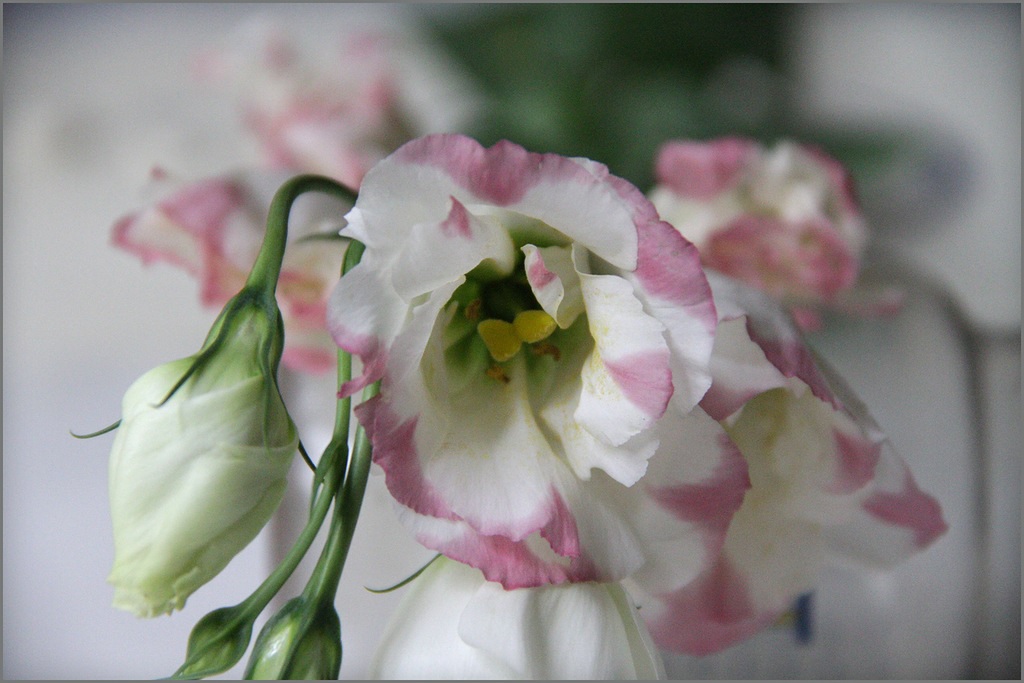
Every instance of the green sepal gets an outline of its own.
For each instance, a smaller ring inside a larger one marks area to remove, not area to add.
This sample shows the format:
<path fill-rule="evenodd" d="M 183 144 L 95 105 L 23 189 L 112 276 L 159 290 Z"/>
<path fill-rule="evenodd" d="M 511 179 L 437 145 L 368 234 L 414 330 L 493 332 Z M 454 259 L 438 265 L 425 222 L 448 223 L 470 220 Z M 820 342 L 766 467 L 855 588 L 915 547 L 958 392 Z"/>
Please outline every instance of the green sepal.
<path fill-rule="evenodd" d="M 105 434 L 118 428 L 121 423 L 120 419 L 110 425 L 99 430 L 85 434 L 78 434 L 69 430 L 71 436 L 77 439 L 88 439 Z"/>
<path fill-rule="evenodd" d="M 364 587 L 369 592 L 377 594 L 384 594 L 392 592 L 401 588 L 410 583 L 421 575 L 425 571 L 436 561 L 443 556 L 439 552 L 419 569 L 409 576 L 396 584 L 386 588 L 376 589 Z"/>

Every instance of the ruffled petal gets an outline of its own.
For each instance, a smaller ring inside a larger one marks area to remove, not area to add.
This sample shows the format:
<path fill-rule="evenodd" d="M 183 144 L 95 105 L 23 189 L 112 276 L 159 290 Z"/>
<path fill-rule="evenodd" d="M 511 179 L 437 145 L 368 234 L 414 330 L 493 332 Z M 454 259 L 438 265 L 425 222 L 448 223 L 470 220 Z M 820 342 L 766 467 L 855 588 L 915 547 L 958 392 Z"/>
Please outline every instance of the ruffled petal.
<path fill-rule="evenodd" d="M 865 497 L 860 507 L 845 524 L 829 528 L 826 532 L 827 543 L 831 551 L 860 563 L 883 567 L 891 567 L 929 546 L 949 529 L 937 501 L 919 488 L 909 470 L 887 443 L 883 447 L 870 494 Z"/>
<path fill-rule="evenodd" d="M 683 589 L 660 596 L 660 602 L 645 606 L 643 613 L 654 641 L 665 650 L 693 655 L 704 655 L 714 653 L 753 635 L 774 622 L 779 616 L 779 612 L 759 610 L 751 604 L 745 578 L 735 572 L 724 558 L 719 558 L 714 565 Z"/>
<path fill-rule="evenodd" d="M 588 318 L 588 323 L 595 347 L 584 365 L 582 373 L 582 390 L 575 418 L 590 432 L 610 445 L 620 445 L 649 426 L 662 415 L 673 391 L 669 349 L 663 335 L 665 327 L 646 312 L 627 281 L 611 275 L 593 275 L 581 270 L 582 254 L 575 250 L 575 259 Z"/>
<path fill-rule="evenodd" d="M 620 445 L 610 445 L 583 427 L 576 417 L 580 401 L 580 381 L 563 385 L 558 395 L 550 400 L 541 413 L 545 425 L 553 434 L 558 434 L 562 451 L 574 474 L 582 480 L 590 480 L 591 470 L 597 467 L 624 486 L 632 486 L 646 473 L 648 461 L 660 444 L 652 433 L 641 433 Z"/>
<path fill-rule="evenodd" d="M 757 153 L 757 145 L 752 141 L 739 138 L 723 138 L 705 143 L 685 141 L 669 141 L 659 150 L 655 165 L 657 181 L 681 196 L 701 200 L 709 200 L 729 189 L 737 183 L 744 168 Z"/>
<path fill-rule="evenodd" d="M 551 315 L 561 329 L 568 328 L 585 309 L 579 278 L 573 264 L 571 248 L 562 247 L 548 247 L 540 248 L 528 243 L 522 250 L 525 256 L 525 272 L 534 295 L 544 311 Z"/>
<path fill-rule="evenodd" d="M 645 593 L 645 614 L 656 641 L 665 648 L 694 655 L 717 651 L 753 634 L 781 615 L 798 595 L 812 589 L 820 569 L 830 555 L 843 555 L 862 563 L 891 565 L 932 542 L 946 529 L 936 502 L 917 488 L 902 462 L 890 450 L 881 431 L 836 373 L 811 355 L 783 316 L 770 313 L 778 307 L 768 305 L 747 318 L 737 300 L 712 279 L 723 323 L 715 354 L 728 350 L 735 388 L 753 394 L 724 410 L 726 430 L 748 464 L 751 485 L 729 525 L 717 559 L 689 585 Z M 787 338 L 787 351 L 763 347 L 752 331 L 759 324 L 775 338 Z M 742 345 L 743 321 L 752 341 L 763 354 Z M 748 372 L 760 362 L 779 373 Z M 764 386 L 742 382 L 744 372 L 756 380 L 760 374 Z M 816 392 L 803 383 L 802 376 L 820 383 Z M 716 384 L 720 382 L 722 365 L 714 366 Z"/>
<path fill-rule="evenodd" d="M 503 535 L 516 542 L 543 526 L 551 517 L 554 505 L 551 494 L 556 468 L 564 467 L 557 459 L 536 421 L 527 395 L 525 373 L 521 357 L 513 366 L 508 383 L 496 382 L 482 376 L 473 389 L 451 397 L 447 409 L 451 417 L 442 442 L 437 448 L 420 452 L 419 456 L 424 475 L 444 496 L 450 509 L 484 535 Z"/>
<path fill-rule="evenodd" d="M 685 414 L 673 404 L 657 430 L 663 446 L 650 461 L 648 475 L 638 484 L 643 490 L 643 496 L 636 499 L 642 504 L 630 513 L 642 535 L 647 563 L 633 578 L 647 592 L 656 594 L 677 589 L 690 581 L 711 563 L 722 547 L 733 516 L 741 506 L 750 487 L 747 463 L 736 446 L 718 423 L 698 409 Z"/>
<path fill-rule="evenodd" d="M 396 292 L 406 301 L 458 279 L 484 262 L 495 274 L 506 275 L 511 272 L 515 262 L 515 248 L 507 232 L 492 219 L 473 216 L 459 201 L 452 197 L 450 211 L 445 219 L 438 223 L 420 223 L 413 226 L 406 243 L 393 268 L 392 282 Z"/>
<path fill-rule="evenodd" d="M 442 220 L 447 213 L 447 199 L 453 196 L 472 210 L 475 205 L 497 206 L 552 226 L 570 240 L 577 241 L 616 267 L 633 270 L 637 256 L 636 233 L 620 227 L 633 224 L 637 206 L 649 204 L 641 194 L 625 196 L 609 181 L 610 175 L 603 165 L 583 159 L 572 159 L 551 154 L 534 154 L 504 140 L 487 149 L 468 137 L 453 135 L 430 135 L 407 143 L 369 172 L 363 184 L 372 188 L 380 184 L 373 176 L 387 177 L 388 193 L 372 191 L 360 200 L 361 219 L 350 219 L 352 235 L 374 247 L 394 246 L 404 238 L 405 227 L 426 220 Z M 388 216 L 390 220 L 377 222 L 375 216 Z M 397 192 L 404 201 L 393 202 Z"/>
<path fill-rule="evenodd" d="M 604 580 L 605 576 L 586 556 L 582 549 L 573 558 L 556 553 L 544 534 L 564 544 L 568 538 L 578 539 L 575 518 L 568 513 L 563 502 L 553 496 L 552 520 L 543 529 L 519 541 L 513 541 L 505 536 L 481 534 L 464 521 L 419 514 L 408 508 L 399 508 L 399 518 L 421 544 L 450 558 L 480 569 L 488 580 L 499 583 L 508 590 L 560 583 Z"/>
<path fill-rule="evenodd" d="M 654 219 L 638 225 L 639 253 L 636 272 L 622 274 L 623 278 L 634 284 L 636 296 L 643 304 L 645 310 L 665 326 L 667 343 L 671 353 L 672 379 L 675 395 L 685 410 L 692 408 L 705 394 L 712 381 L 707 366 L 712 352 L 717 316 L 709 285 L 702 268 L 698 251 L 668 224 Z"/>
<path fill-rule="evenodd" d="M 330 296 L 327 317 L 328 330 L 337 345 L 346 351 L 359 357 L 363 365 L 362 374 L 340 387 L 340 395 L 350 395 L 381 378 L 389 356 L 389 348 L 407 315 L 408 306 L 384 278 L 381 270 L 374 267 L 370 258 L 365 258 L 337 282 Z"/>
<path fill-rule="evenodd" d="M 714 379 L 711 387 L 700 403 L 701 407 L 717 420 L 724 420 L 738 411 L 748 400 L 765 391 L 787 385 L 787 378 L 767 360 L 761 347 L 751 340 L 745 317 L 722 320 L 719 324 L 714 344 L 714 352 L 709 365 Z"/>
<path fill-rule="evenodd" d="M 721 321 L 745 317 L 749 339 L 758 345 L 771 364 L 786 377 L 799 379 L 810 388 L 814 395 L 840 409 L 843 404 L 836 396 L 819 368 L 820 361 L 806 344 L 789 316 L 779 304 L 757 290 L 708 269 L 707 279 L 711 287 Z"/>

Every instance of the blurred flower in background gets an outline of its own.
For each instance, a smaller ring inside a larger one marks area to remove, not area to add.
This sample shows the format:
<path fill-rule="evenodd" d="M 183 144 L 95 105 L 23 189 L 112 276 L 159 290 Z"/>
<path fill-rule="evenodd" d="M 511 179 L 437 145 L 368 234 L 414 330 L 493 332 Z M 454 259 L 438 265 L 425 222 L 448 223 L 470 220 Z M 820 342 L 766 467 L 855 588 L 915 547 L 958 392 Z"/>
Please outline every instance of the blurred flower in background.
<path fill-rule="evenodd" d="M 407 140 L 438 127 L 456 126 L 473 112 L 474 101 L 454 71 L 445 71 L 430 58 L 429 48 L 407 33 L 338 30 L 333 41 L 302 39 L 266 15 L 243 22 L 218 45 L 195 54 L 193 72 L 210 97 L 229 97 L 238 111 L 239 121 L 261 151 L 262 165 L 196 180 L 174 178 L 162 167 L 155 167 L 147 193 L 155 198 L 152 204 L 119 220 L 113 229 L 113 244 L 139 256 L 146 263 L 164 261 L 185 269 L 200 281 L 200 302 L 213 309 L 221 306 L 240 288 L 259 250 L 272 194 L 289 176 L 315 172 L 357 189 L 367 169 Z M 294 214 L 278 296 L 287 331 L 284 365 L 301 371 L 320 372 L 335 366 L 336 347 L 325 330 L 325 301 L 339 273 L 346 242 L 336 236 L 348 207 L 340 200 L 324 197 L 306 198 L 299 203 Z"/>
<path fill-rule="evenodd" d="M 316 31 L 291 31 L 284 6 L 281 21 L 252 20 L 195 56 L 194 73 L 210 89 L 187 95 L 230 101 L 248 148 L 239 148 L 240 169 L 212 167 L 186 179 L 155 171 L 147 205 L 117 221 L 113 241 L 142 260 L 170 262 L 198 278 L 202 304 L 219 307 L 241 283 L 257 251 L 270 194 L 283 177 L 314 171 L 357 186 L 369 168 L 408 139 L 436 131 L 466 132 L 487 146 L 507 138 L 530 150 L 597 160 L 651 196 L 668 221 L 700 246 L 706 263 L 777 295 L 824 342 L 855 337 L 856 323 L 830 315 L 829 308 L 869 314 L 895 305 L 891 282 L 872 269 L 878 254 L 876 216 L 908 234 L 963 197 L 971 177 L 960 146 L 926 125 L 874 119 L 859 125 L 803 116 L 793 77 L 793 45 L 814 36 L 794 36 L 803 9 L 784 5 L 617 5 L 611 4 L 409 8 L 416 31 L 395 30 L 385 17 L 367 30 L 337 32 L 321 21 Z M 742 399 L 713 413 L 746 458 L 753 488 L 715 563 L 686 594 L 662 592 L 640 612 L 657 621 L 659 600 L 697 618 L 717 620 L 728 633 L 716 648 L 782 618 L 796 596 L 814 586 L 815 570 L 837 549 L 864 560 L 866 550 L 891 549 L 894 556 L 927 543 L 943 526 L 922 493 L 913 506 L 915 485 L 874 426 L 845 397 L 836 403 L 803 374 L 814 360 L 794 371 L 756 340 L 757 316 L 722 308 L 726 331 L 719 341 L 762 347 L 733 387 L 728 370 L 716 376 L 717 388 L 733 388 Z M 643 623 L 625 618 L 624 595 L 616 584 L 583 584 L 584 590 L 516 595 L 500 593 L 472 618 L 446 613 L 443 633 L 430 631 L 431 611 L 446 608 L 424 591 L 456 575 L 441 565 L 409 588 L 409 614 L 429 616 L 399 625 L 430 646 L 432 637 L 455 639 L 530 672 L 560 672 L 558 658 L 522 657 L 533 641 L 484 642 L 479 635 L 520 609 L 528 635 L 537 632 L 536 605 L 591 592 L 591 612 L 626 629 L 613 635 L 586 631 L 591 649 L 614 655 L 604 675 L 623 675 L 625 662 L 651 674 L 638 643 Z M 325 308 L 346 244 L 336 235 L 350 206 L 326 200 L 298 204 L 278 295 L 287 335 L 283 362 L 296 370 L 332 368 L 334 346 L 325 328 Z M 673 217 L 667 191 L 676 181 L 655 162 L 665 143 L 700 146 L 727 137 L 735 142 L 722 158 L 712 154 L 727 180 L 681 191 L 717 217 L 694 228 L 685 215 Z M 927 650 L 877 650 L 826 639 L 815 642 L 815 675 L 837 674 L 847 647 L 860 665 L 877 664 L 881 671 L 929 671 Z M 908 604 L 873 573 L 836 592 L 885 602 L 882 615 L 821 610 L 835 621 L 864 634 Z M 101 134 L 91 148 L 87 115 L 45 139 L 51 153 L 80 150 L 78 174 L 100 175 L 82 159 L 100 159 Z M 938 402 L 929 391 L 907 397 L 888 376 L 878 383 L 900 398 L 887 422 L 909 422 L 912 435 L 943 435 L 954 426 L 912 423 L 918 404 Z M 741 669 L 746 676 L 763 674 L 765 661 L 785 662 L 787 677 L 812 657 L 777 645 L 776 632 L 761 632 L 753 647 L 776 650 Z M 946 592 L 981 579 L 972 561 L 953 552 L 954 561 L 921 580 Z M 975 502 L 974 479 L 949 480 L 959 471 L 931 449 L 913 467 L 943 465 L 938 482 Z M 767 523 L 753 508 L 778 511 L 790 532 L 776 547 L 753 550 Z M 879 326 L 866 353 L 906 360 L 904 338 Z M 884 539 L 882 546 L 862 547 L 832 533 L 853 517 Z M 975 548 L 973 531 L 985 525 L 960 511 L 950 517 L 954 548 Z M 813 464 L 795 487 L 778 486 L 776 469 L 790 467 L 799 454 Z M 955 654 L 934 666 L 948 676 L 979 670 L 977 661 Z M 390 653 L 399 668 L 419 655 L 392 638 Z M 139 160 L 138 133 L 126 130 L 121 159 Z M 474 573 L 455 592 L 499 590 Z M 770 272 L 743 247 L 750 244 L 782 270 Z M 345 652 L 349 675 L 362 675 L 360 653 Z M 854 203 L 841 168 L 857 179 L 860 203 Z M 781 452 L 793 441 L 818 447 L 814 453 Z M 42 156 L 32 183 L 21 182 L 21 190 L 44 185 Z M 55 623 L 47 607 L 30 608 L 33 619 Z M 914 351 L 921 360 L 944 338 L 937 337 Z M 943 364 L 948 383 L 962 376 L 959 365 Z M 711 412 L 723 393 L 714 389 L 701 407 Z M 700 671 L 675 658 L 669 673 Z M 919 598 L 911 606 L 920 621 L 930 614 Z M 349 616 L 346 639 L 364 627 Z M 971 618 L 981 622 L 985 607 L 975 601 Z M 739 662 L 752 650 L 726 649 Z M 574 628 L 558 623 L 556 639 Z M 951 652 L 968 648 L 954 636 Z M 939 556 L 950 558 L 949 535 Z M 51 364 L 32 378 L 44 382 Z M 4 624 L 14 646 L 18 631 Z M 935 599 L 936 610 L 956 601 Z M 291 506 L 304 515 L 307 500 Z M 922 643 L 934 631 L 918 629 Z M 198 125 L 187 117 L 173 126 Z"/>
<path fill-rule="evenodd" d="M 650 195 L 661 216 L 699 247 L 705 265 L 762 290 L 786 306 L 806 331 L 821 328 L 820 310 L 830 308 L 859 313 L 894 313 L 902 296 L 895 287 L 882 294 L 855 290 L 868 237 L 867 225 L 854 192 L 853 181 L 844 166 L 820 150 L 784 140 L 767 149 L 748 139 L 725 138 L 709 141 L 669 141 L 662 146 L 655 161 L 657 182 Z"/>
<path fill-rule="evenodd" d="M 211 93 L 225 94 L 235 102 L 243 124 L 258 143 L 267 163 L 273 167 L 326 175 L 350 187 L 358 187 L 367 169 L 403 142 L 422 132 L 408 102 L 403 101 L 398 79 L 403 41 L 394 36 L 365 32 L 337 34 L 337 42 L 320 45 L 288 32 L 286 28 L 267 19 L 259 19 L 246 23 L 225 40 L 225 44 L 198 54 L 194 65 L 197 76 L 210 87 Z"/>

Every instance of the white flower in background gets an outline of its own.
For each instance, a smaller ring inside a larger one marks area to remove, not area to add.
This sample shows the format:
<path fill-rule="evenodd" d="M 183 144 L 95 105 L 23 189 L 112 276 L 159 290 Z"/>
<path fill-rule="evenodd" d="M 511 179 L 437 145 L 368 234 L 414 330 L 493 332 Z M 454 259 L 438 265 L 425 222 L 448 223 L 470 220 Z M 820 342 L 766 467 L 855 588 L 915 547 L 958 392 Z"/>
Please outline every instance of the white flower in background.
<path fill-rule="evenodd" d="M 663 591 L 679 588 L 697 574 L 716 551 L 747 486 L 745 465 L 720 425 L 694 406 L 705 393 L 716 315 L 696 250 L 659 217 L 640 192 L 593 161 L 530 153 L 507 141 L 486 149 L 464 136 L 438 135 L 410 142 L 368 172 L 344 232 L 367 245 L 361 263 L 338 282 L 329 309 L 330 330 L 341 347 L 363 359 L 364 374 L 343 387 L 346 394 L 380 378 L 380 395 L 357 410 L 405 523 L 422 544 L 482 570 L 487 578 L 509 589 L 570 581 L 616 581 L 640 571 Z"/>
<path fill-rule="evenodd" d="M 626 591 L 618 584 L 580 583 L 505 591 L 500 585 L 486 581 L 480 571 L 441 557 L 411 584 L 391 619 L 368 673 L 374 679 L 565 680 L 664 679 L 662 660 Z"/>
<path fill-rule="evenodd" d="M 271 166 L 325 175 L 357 189 L 366 170 L 407 140 L 432 131 L 460 126 L 474 111 L 473 99 L 452 66 L 440 63 L 440 56 L 409 30 L 338 30 L 331 41 L 296 34 L 270 20 L 260 18 L 242 25 L 218 47 L 199 54 L 196 63 L 199 76 L 232 96 L 240 110 L 246 127 L 253 133 Z"/>
<path fill-rule="evenodd" d="M 181 608 L 189 595 L 220 572 L 232 558 L 254 538 L 278 506 L 284 492 L 287 472 L 297 451 L 298 435 L 280 397 L 273 375 L 277 367 L 266 360 L 280 353 L 279 320 L 269 320 L 263 307 L 251 305 L 218 321 L 204 350 L 208 349 L 218 330 L 227 330 L 220 344 L 174 392 L 170 393 L 203 353 L 168 363 L 147 372 L 127 390 L 110 459 L 109 482 L 115 553 L 114 565 L 108 580 L 115 588 L 114 605 L 142 616 L 153 616 Z"/>
<path fill-rule="evenodd" d="M 709 271 L 720 320 L 711 365 L 714 381 L 701 405 L 722 424 L 747 461 L 751 487 L 731 522 L 719 557 L 698 579 L 678 591 L 658 593 L 641 584 L 634 590 L 656 642 L 665 649 L 692 654 L 715 652 L 757 632 L 789 609 L 798 595 L 813 590 L 819 571 L 827 560 L 846 559 L 863 565 L 889 567 L 929 545 L 947 529 L 937 502 L 918 488 L 906 466 L 842 380 L 815 358 L 783 310 L 761 293 Z"/>
<path fill-rule="evenodd" d="M 899 304 L 892 290 L 875 294 L 855 291 L 868 230 L 853 193 L 851 178 L 839 163 L 813 147 L 783 141 L 767 149 L 748 139 L 723 138 L 707 142 L 671 141 L 661 147 L 656 162 L 656 186 L 649 195 L 662 217 L 698 247 L 705 265 L 761 289 L 788 307 L 805 329 L 819 326 L 818 310 L 825 306 L 845 308 L 858 313 L 883 312 Z"/>
<path fill-rule="evenodd" d="M 205 179 L 191 183 L 172 180 L 157 169 L 151 191 L 159 198 L 152 204 L 117 221 L 111 236 L 115 245 L 140 257 L 145 264 L 161 260 L 185 269 L 200 281 L 200 301 L 207 307 L 221 307 L 241 289 L 261 247 L 266 227 L 267 213 L 273 194 L 292 175 L 286 172 L 246 172 Z M 339 277 L 346 244 L 335 235 L 349 206 L 341 200 L 321 194 L 303 196 L 296 204 L 290 218 L 290 233 L 277 292 L 286 331 L 283 363 L 290 368 L 316 372 L 333 368 L 337 349 L 326 330 L 326 304 L 330 290 Z"/>

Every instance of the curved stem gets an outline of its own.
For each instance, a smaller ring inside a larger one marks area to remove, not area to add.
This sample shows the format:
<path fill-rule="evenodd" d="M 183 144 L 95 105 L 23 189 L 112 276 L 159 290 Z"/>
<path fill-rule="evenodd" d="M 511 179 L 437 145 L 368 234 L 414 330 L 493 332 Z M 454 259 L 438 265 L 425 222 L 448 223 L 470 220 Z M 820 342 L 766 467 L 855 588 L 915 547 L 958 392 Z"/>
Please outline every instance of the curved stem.
<path fill-rule="evenodd" d="M 288 220 L 293 204 L 299 196 L 307 192 L 317 191 L 332 195 L 347 201 L 354 202 L 357 195 L 355 191 L 325 176 L 311 175 L 299 175 L 284 183 L 274 196 L 269 209 L 265 237 L 259 254 L 246 282 L 245 286 L 273 292 L 279 277 L 287 240 Z"/>

